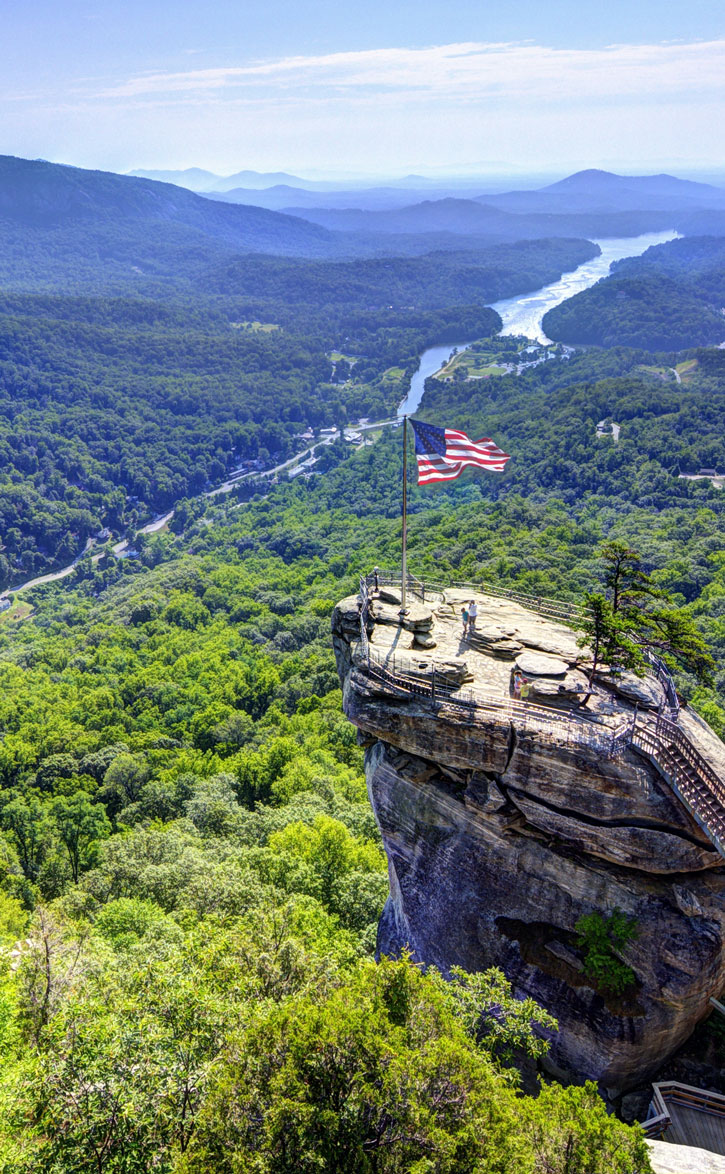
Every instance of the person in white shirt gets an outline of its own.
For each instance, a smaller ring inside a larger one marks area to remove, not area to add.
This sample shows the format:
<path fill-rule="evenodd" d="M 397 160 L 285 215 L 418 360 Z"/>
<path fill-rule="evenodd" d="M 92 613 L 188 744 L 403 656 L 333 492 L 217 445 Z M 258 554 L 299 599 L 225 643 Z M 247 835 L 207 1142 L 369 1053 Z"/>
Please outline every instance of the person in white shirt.
<path fill-rule="evenodd" d="M 469 618 L 469 634 L 475 631 L 477 615 L 477 605 L 474 599 L 471 599 L 468 610 Z"/>

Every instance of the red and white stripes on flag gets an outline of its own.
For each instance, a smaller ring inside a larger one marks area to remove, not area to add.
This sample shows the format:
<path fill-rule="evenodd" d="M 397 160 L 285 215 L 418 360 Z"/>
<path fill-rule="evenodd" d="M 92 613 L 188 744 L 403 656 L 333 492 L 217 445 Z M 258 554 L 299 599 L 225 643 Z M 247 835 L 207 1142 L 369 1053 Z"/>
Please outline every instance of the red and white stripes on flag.
<path fill-rule="evenodd" d="M 473 441 L 463 432 L 453 429 L 445 429 L 423 422 L 410 420 L 414 433 L 419 485 L 456 479 L 468 467 L 474 467 L 502 473 L 509 458 L 489 437 Z"/>

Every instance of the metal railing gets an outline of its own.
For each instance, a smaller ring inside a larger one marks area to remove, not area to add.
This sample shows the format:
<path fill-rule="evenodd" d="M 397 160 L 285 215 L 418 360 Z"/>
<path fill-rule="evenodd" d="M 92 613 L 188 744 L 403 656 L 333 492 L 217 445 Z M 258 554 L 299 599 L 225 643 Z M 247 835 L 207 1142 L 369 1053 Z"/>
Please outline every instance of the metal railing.
<path fill-rule="evenodd" d="M 448 707 L 466 715 L 471 722 L 493 721 L 514 725 L 518 733 L 535 730 L 560 744 L 589 749 L 608 758 L 620 754 L 631 738 L 631 724 L 613 728 L 592 715 L 557 710 L 528 702 L 499 696 L 451 682 L 449 675 L 434 668 L 416 673 L 409 660 L 394 656 L 378 657 L 368 645 L 368 652 L 357 664 L 369 681 L 376 683 L 381 690 L 393 696 L 420 699 L 438 707 Z"/>
<path fill-rule="evenodd" d="M 665 705 L 669 711 L 671 720 L 676 722 L 679 716 L 680 706 L 674 681 L 664 661 L 649 649 L 644 649 L 643 656 L 645 661 L 663 689 L 665 696 Z"/>
<path fill-rule="evenodd" d="M 647 650 L 644 659 L 664 690 L 665 700 L 653 725 L 635 713 L 633 720 L 615 729 L 591 715 L 554 709 L 515 699 L 492 695 L 473 688 L 463 689 L 460 682 L 451 681 L 451 675 L 436 669 L 434 662 L 417 673 L 411 661 L 372 649 L 369 642 L 371 588 L 400 587 L 400 576 L 378 572 L 360 578 L 360 654 L 356 664 L 382 689 L 396 696 L 422 698 L 434 705 L 452 707 L 467 714 L 470 721 L 494 720 L 515 725 L 517 731 L 536 730 L 558 743 L 589 749 L 606 758 L 619 757 L 629 746 L 647 756 L 720 854 L 725 858 L 725 783 L 700 753 L 677 723 L 680 707 L 672 677 L 662 659 Z M 553 601 L 535 600 L 518 592 L 466 584 L 466 589 L 511 599 L 542 615 L 551 614 Z M 422 600 L 443 597 L 447 585 L 408 577 L 408 591 Z M 563 604 L 562 613 L 576 614 L 576 609 Z"/>
<path fill-rule="evenodd" d="M 672 1123 L 672 1116 L 669 1109 L 669 1105 L 676 1105 L 719 1118 L 725 1118 L 725 1097 L 709 1090 L 701 1089 L 674 1081 L 653 1083 L 653 1094 L 646 1119 L 641 1125 L 646 1138 L 660 1138 Z M 695 1144 L 691 1139 L 688 1144 Z"/>
<path fill-rule="evenodd" d="M 407 578 L 408 590 L 422 600 L 437 598 L 442 599 L 445 591 L 451 589 L 483 594 L 508 600 L 530 609 L 548 618 L 554 618 L 570 626 L 581 616 L 581 608 L 574 604 L 541 596 L 534 596 L 515 590 L 501 587 L 483 580 L 476 583 L 454 580 L 447 582 L 428 578 L 420 579 L 408 574 Z M 400 586 L 401 578 L 400 573 L 378 572 L 377 580 L 380 586 Z M 365 576 L 369 586 L 373 586 L 374 575 Z"/>
<path fill-rule="evenodd" d="M 443 582 L 429 579 L 419 579 L 407 575 L 408 592 L 423 600 L 436 598 L 443 601 L 445 590 L 452 589 L 476 592 L 513 602 L 549 620 L 554 619 L 570 627 L 576 626 L 585 611 L 582 606 L 542 596 L 536 597 L 511 589 L 498 586 L 482 580 L 477 584 L 460 581 Z M 650 673 L 657 679 L 663 690 L 665 697 L 663 708 L 667 708 L 670 719 L 677 721 L 680 706 L 674 681 L 670 672 L 663 660 L 648 649 L 642 649 L 643 657 Z M 364 577 L 369 589 L 375 585 L 399 587 L 401 582 L 400 574 L 378 572 Z"/>
<path fill-rule="evenodd" d="M 668 784 L 720 854 L 725 858 L 725 783 L 699 752 L 681 728 L 672 721 L 659 714 L 654 726 L 642 726 L 638 720 L 633 725 L 631 745 L 653 761 Z"/>
<path fill-rule="evenodd" d="M 369 621 L 369 603 L 370 593 L 368 583 L 366 577 L 360 575 L 360 639 L 362 651 L 365 658 L 369 658 L 370 654 L 370 650 L 367 630 Z"/>

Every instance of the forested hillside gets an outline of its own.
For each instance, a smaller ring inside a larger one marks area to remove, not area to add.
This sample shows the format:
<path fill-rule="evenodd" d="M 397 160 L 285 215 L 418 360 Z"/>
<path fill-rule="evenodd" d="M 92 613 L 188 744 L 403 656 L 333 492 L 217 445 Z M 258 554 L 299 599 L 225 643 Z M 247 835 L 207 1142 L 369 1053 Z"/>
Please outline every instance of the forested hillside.
<path fill-rule="evenodd" d="M 553 238 L 492 246 L 481 251 L 465 250 L 431 254 L 414 259 L 392 258 L 359 261 L 353 264 L 278 260 L 265 257 L 239 257 L 209 274 L 208 280 L 211 291 L 230 295 L 254 291 L 255 298 L 269 299 L 286 308 L 286 314 L 298 314 L 304 305 L 327 318 L 339 308 L 364 310 L 373 305 L 432 308 L 447 305 L 492 302 L 540 287 L 600 254 L 599 246 L 588 240 Z"/>
<path fill-rule="evenodd" d="M 488 335 L 499 327 L 499 318 L 482 304 L 555 278 L 595 253 L 590 241 L 526 242 L 477 254 L 374 262 L 319 263 L 264 256 L 227 257 L 222 266 L 207 256 L 204 277 L 193 292 L 182 257 L 173 289 L 157 289 L 155 296 L 72 293 L 56 288 L 48 292 L 0 293 L 0 524 L 4 538 L 0 559 L 0 587 L 32 576 L 78 555 L 89 537 L 109 526 L 118 537 L 138 522 L 220 482 L 230 470 L 251 459 L 270 466 L 299 449 L 295 435 L 309 428 L 389 415 L 402 398 L 420 352 L 430 344 Z"/>
<path fill-rule="evenodd" d="M 546 1171 L 561 1172 L 562 1130 L 573 1128 L 586 1170 L 647 1168 L 635 1137 L 607 1117 L 591 1091 L 550 1088 L 536 1103 L 513 1092 L 504 1066 L 513 1047 L 540 1051 L 528 1026 L 543 1013 L 512 1001 L 499 979 L 464 979 L 450 989 L 401 962 L 373 969 L 368 960 L 387 883 L 378 836 L 366 799 L 354 731 L 342 717 L 328 634 L 330 607 L 374 561 L 394 565 L 399 550 L 400 432 L 388 435 L 309 486 L 285 485 L 240 509 L 233 498 L 180 510 L 172 533 L 144 540 L 137 559 L 80 564 L 73 584 L 35 589 L 35 617 L 0 624 L 4 932 L 27 940 L 5 989 L 1 1153 L 10 1170 L 93 1168 L 95 1137 L 108 1141 L 103 1169 L 228 1170 L 253 1161 L 262 1171 L 295 1170 L 301 1146 L 329 1168 L 357 1170 L 372 1137 L 413 1119 L 419 1140 L 405 1148 L 391 1137 L 381 1171 L 433 1151 L 442 1170 L 459 1171 L 464 1151 L 478 1169 Z M 699 374 L 681 414 L 662 382 L 643 370 L 619 444 L 595 436 L 596 419 L 638 369 L 638 354 L 621 352 L 541 365 L 518 378 L 431 385 L 430 416 L 492 433 L 514 454 L 506 472 L 433 491 L 411 487 L 411 568 L 441 578 L 490 576 L 537 593 L 575 597 L 598 580 L 598 543 L 616 535 L 639 547 L 648 566 L 702 624 L 723 663 L 722 507 L 712 486 L 675 480 L 662 462 L 664 450 L 684 439 L 698 447 L 686 420 L 715 389 L 716 375 Z M 724 731 L 721 694 L 681 686 Z M 499 1027 L 476 1044 L 464 1026 L 496 1004 Z M 397 1107 L 384 1129 L 370 1085 L 385 1071 L 384 1103 Z M 441 1115 L 440 1063 L 457 1113 Z M 420 1071 L 415 1089 L 402 1089 L 397 1064 Z M 51 957 L 51 1001 L 42 1003 L 44 953 Z M 34 906 L 52 901 L 52 910 L 25 922 Z M 330 1109 L 330 1081 L 341 1091 Z"/>
<path fill-rule="evenodd" d="M 642 256 L 615 263 L 612 274 L 592 287 L 560 304 L 545 315 L 543 326 L 549 337 L 566 343 L 593 344 L 608 347 L 619 345 L 639 346 L 650 350 L 679 349 L 702 345 L 719 345 L 725 338 L 725 237 L 693 237 L 676 240 L 649 249 Z"/>
<path fill-rule="evenodd" d="M 669 594 L 676 619 L 705 636 L 717 665 L 710 681 L 673 666 L 681 696 L 725 736 L 725 521 L 722 492 L 709 481 L 684 479 L 704 466 L 724 471 L 725 351 L 701 347 L 682 354 L 618 347 L 575 353 L 528 350 L 522 340 L 494 336 L 502 322 L 484 303 L 536 288 L 597 253 L 586 240 L 527 241 L 487 250 L 349 261 L 242 253 L 221 230 L 195 238 L 198 203 L 183 226 L 165 204 L 148 221 L 142 180 L 123 224 L 110 205 L 99 219 L 82 173 L 65 176 L 68 218 L 59 227 L 36 190 L 25 224 L 20 180 L 5 265 L 15 278 L 0 292 L 0 574 L 6 584 L 73 558 L 103 524 L 133 540 L 121 559 L 101 537 L 64 580 L 17 592 L 0 616 L 0 1167 L 3 1174 L 240 1174 L 339 1174 L 648 1174 L 649 1160 L 641 1135 L 607 1114 L 594 1086 L 567 1089 L 541 1075 L 552 1019 L 532 1002 L 515 999 L 502 975 L 423 972 L 409 957 L 373 962 L 378 918 L 388 892 L 386 861 L 367 796 L 356 730 L 344 719 L 328 630 L 332 609 L 373 565 L 399 565 L 402 430 L 373 429 L 366 446 L 332 442 L 309 479 L 247 482 L 213 499 L 204 492 L 247 459 L 267 468 L 301 446 L 304 429 L 390 415 L 403 396 L 421 349 L 438 342 L 477 341 L 478 376 L 454 364 L 428 383 L 421 417 L 495 439 L 512 456 L 503 475 L 471 475 L 433 490 L 409 483 L 409 567 L 416 575 L 501 584 L 574 601 L 603 584 L 602 542 L 619 538 L 639 552 L 652 586 Z M 151 513 L 175 508 L 159 534 L 136 533 Z M 151 268 L 132 277 L 124 267 L 140 240 Z M 612 280 L 680 282 L 676 270 Z M 701 270 L 686 280 L 710 282 L 704 245 Z"/>
<path fill-rule="evenodd" d="M 404 225 L 395 240 L 373 228 L 361 234 L 332 231 L 295 216 L 248 205 L 236 205 L 205 198 L 183 188 L 144 179 L 0 155 L 0 280 L 5 289 L 86 292 L 92 289 L 115 293 L 152 295 L 178 288 L 195 291 L 209 270 L 226 259 L 256 253 L 281 256 L 331 259 L 425 254 L 438 247 L 456 251 L 491 247 L 491 229 L 464 242 L 446 225 Z M 543 220 L 524 231 L 493 232 L 493 240 L 552 237 L 579 238 L 579 250 L 592 226 L 568 224 L 558 227 Z M 549 245 L 549 256 L 555 256 L 556 245 Z M 572 244 L 564 241 L 562 256 Z M 482 210 L 474 203 L 477 218 Z"/>
<path fill-rule="evenodd" d="M 302 1151 L 324 1168 L 358 1170 L 376 1139 L 387 1138 L 377 1169 L 391 1172 L 433 1152 L 438 1168 L 564 1174 L 562 1138 L 574 1137 L 585 1170 L 647 1169 L 639 1138 L 607 1116 L 592 1090 L 547 1089 L 536 1102 L 512 1088 L 508 1057 L 543 1047 L 531 1031 L 543 1012 L 512 1000 L 501 979 L 461 977 L 451 988 L 403 961 L 374 968 L 369 961 L 387 881 L 378 834 L 367 802 L 354 731 L 342 716 L 329 640 L 330 608 L 373 563 L 395 565 L 400 550 L 400 431 L 391 432 L 309 484 L 281 484 L 265 499 L 182 503 L 169 532 L 139 540 L 137 558 L 80 562 L 72 582 L 35 589 L 31 618 L 13 609 L 0 620 L 2 916 L 6 940 L 24 939 L 4 986 L 1 1156 L 9 1171 L 95 1169 L 97 1137 L 104 1138 L 103 1170 L 290 1170 L 299 1169 Z M 430 382 L 425 415 L 495 437 L 513 455 L 504 476 L 470 477 L 438 490 L 410 488 L 410 565 L 416 574 L 497 581 L 573 599 L 600 580 L 599 544 L 620 536 L 640 550 L 646 566 L 706 632 L 721 667 L 725 653 L 722 498 L 709 483 L 678 481 L 674 464 L 722 461 L 722 354 L 693 353 L 686 387 L 665 383 L 644 354 L 620 349 L 545 362 L 516 376 Z M 722 668 L 711 691 L 682 674 L 679 688 L 725 733 Z M 596 436 L 596 423 L 608 414 L 621 422 L 620 441 Z M 496 1008 L 495 1030 L 474 1039 L 466 1026 Z M 396 1131 L 414 1121 L 416 1139 L 404 1143 Z M 413 1089 L 402 1078 L 412 1067 L 420 1074 Z"/>
<path fill-rule="evenodd" d="M 374 559 L 396 559 L 399 519 L 384 517 L 400 468 L 399 433 L 342 465 L 314 488 L 282 486 L 268 499 L 235 511 L 233 501 L 186 513 L 177 533 L 146 540 L 137 559 L 78 567 L 75 586 L 37 589 L 35 619 L 3 621 L 1 632 L 3 905 L 5 933 L 26 941 L 5 991 L 0 1153 L 11 1170 L 92 1168 L 98 1135 L 107 1142 L 103 1169 L 230 1170 L 253 1160 L 261 1171 L 296 1170 L 301 1148 L 329 1169 L 357 1171 L 374 1137 L 389 1137 L 378 1168 L 391 1171 L 427 1152 L 453 1174 L 468 1153 L 472 1169 L 562 1173 L 561 1140 L 572 1132 L 586 1169 L 647 1168 L 640 1141 L 607 1115 L 592 1090 L 547 1089 L 538 1101 L 517 1095 L 507 1063 L 513 1051 L 542 1052 L 530 1026 L 547 1020 L 533 1005 L 514 1002 L 499 977 L 465 978 L 451 988 L 401 962 L 374 969 L 368 960 L 387 883 L 378 836 L 367 801 L 353 728 L 342 718 L 328 635 L 330 606 Z M 519 495 L 485 508 L 473 482 L 430 499 L 415 489 L 410 539 L 416 571 L 463 575 L 485 573 L 570 594 L 593 578 L 594 547 L 606 531 L 589 509 L 568 514 L 560 503 L 526 504 Z M 496 1028 L 476 1041 L 465 1028 L 495 1007 Z M 651 528 L 651 515 L 639 509 L 628 519 L 629 533 L 640 537 Z M 51 958 L 51 1001 L 42 1003 L 45 955 Z M 416 1138 L 405 1145 L 392 1130 L 415 1120 Z M 51 901 L 53 907 L 26 925 L 27 909 Z M 413 1089 L 400 1081 L 413 1066 L 420 1075 Z M 383 1072 L 383 1109 L 374 1090 Z M 364 510 L 350 488 L 368 495 Z M 340 1090 L 331 1109 L 330 1082 Z"/>

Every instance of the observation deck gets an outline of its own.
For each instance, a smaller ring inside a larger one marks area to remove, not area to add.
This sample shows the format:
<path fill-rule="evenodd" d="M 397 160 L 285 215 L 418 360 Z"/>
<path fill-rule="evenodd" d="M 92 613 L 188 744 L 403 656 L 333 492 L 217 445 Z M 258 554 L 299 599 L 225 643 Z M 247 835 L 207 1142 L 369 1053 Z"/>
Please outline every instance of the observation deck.
<path fill-rule="evenodd" d="M 520 735 L 529 731 L 545 742 L 575 747 L 600 759 L 615 759 L 631 748 L 651 763 L 720 855 L 725 859 L 725 747 L 695 712 L 681 707 L 670 672 L 661 660 L 648 652 L 644 678 L 603 667 L 596 672 L 592 691 L 588 688 L 589 653 L 579 646 L 575 629 L 582 610 L 566 602 L 530 596 L 490 584 L 444 583 L 408 577 L 406 614 L 400 613 L 400 576 L 374 572 L 361 578 L 356 615 L 347 618 L 359 628 L 351 649 L 355 674 L 363 686 L 393 699 L 414 698 L 442 717 L 447 709 L 471 724 L 500 723 Z M 474 624 L 463 630 L 462 608 L 474 599 L 479 613 Z"/>

